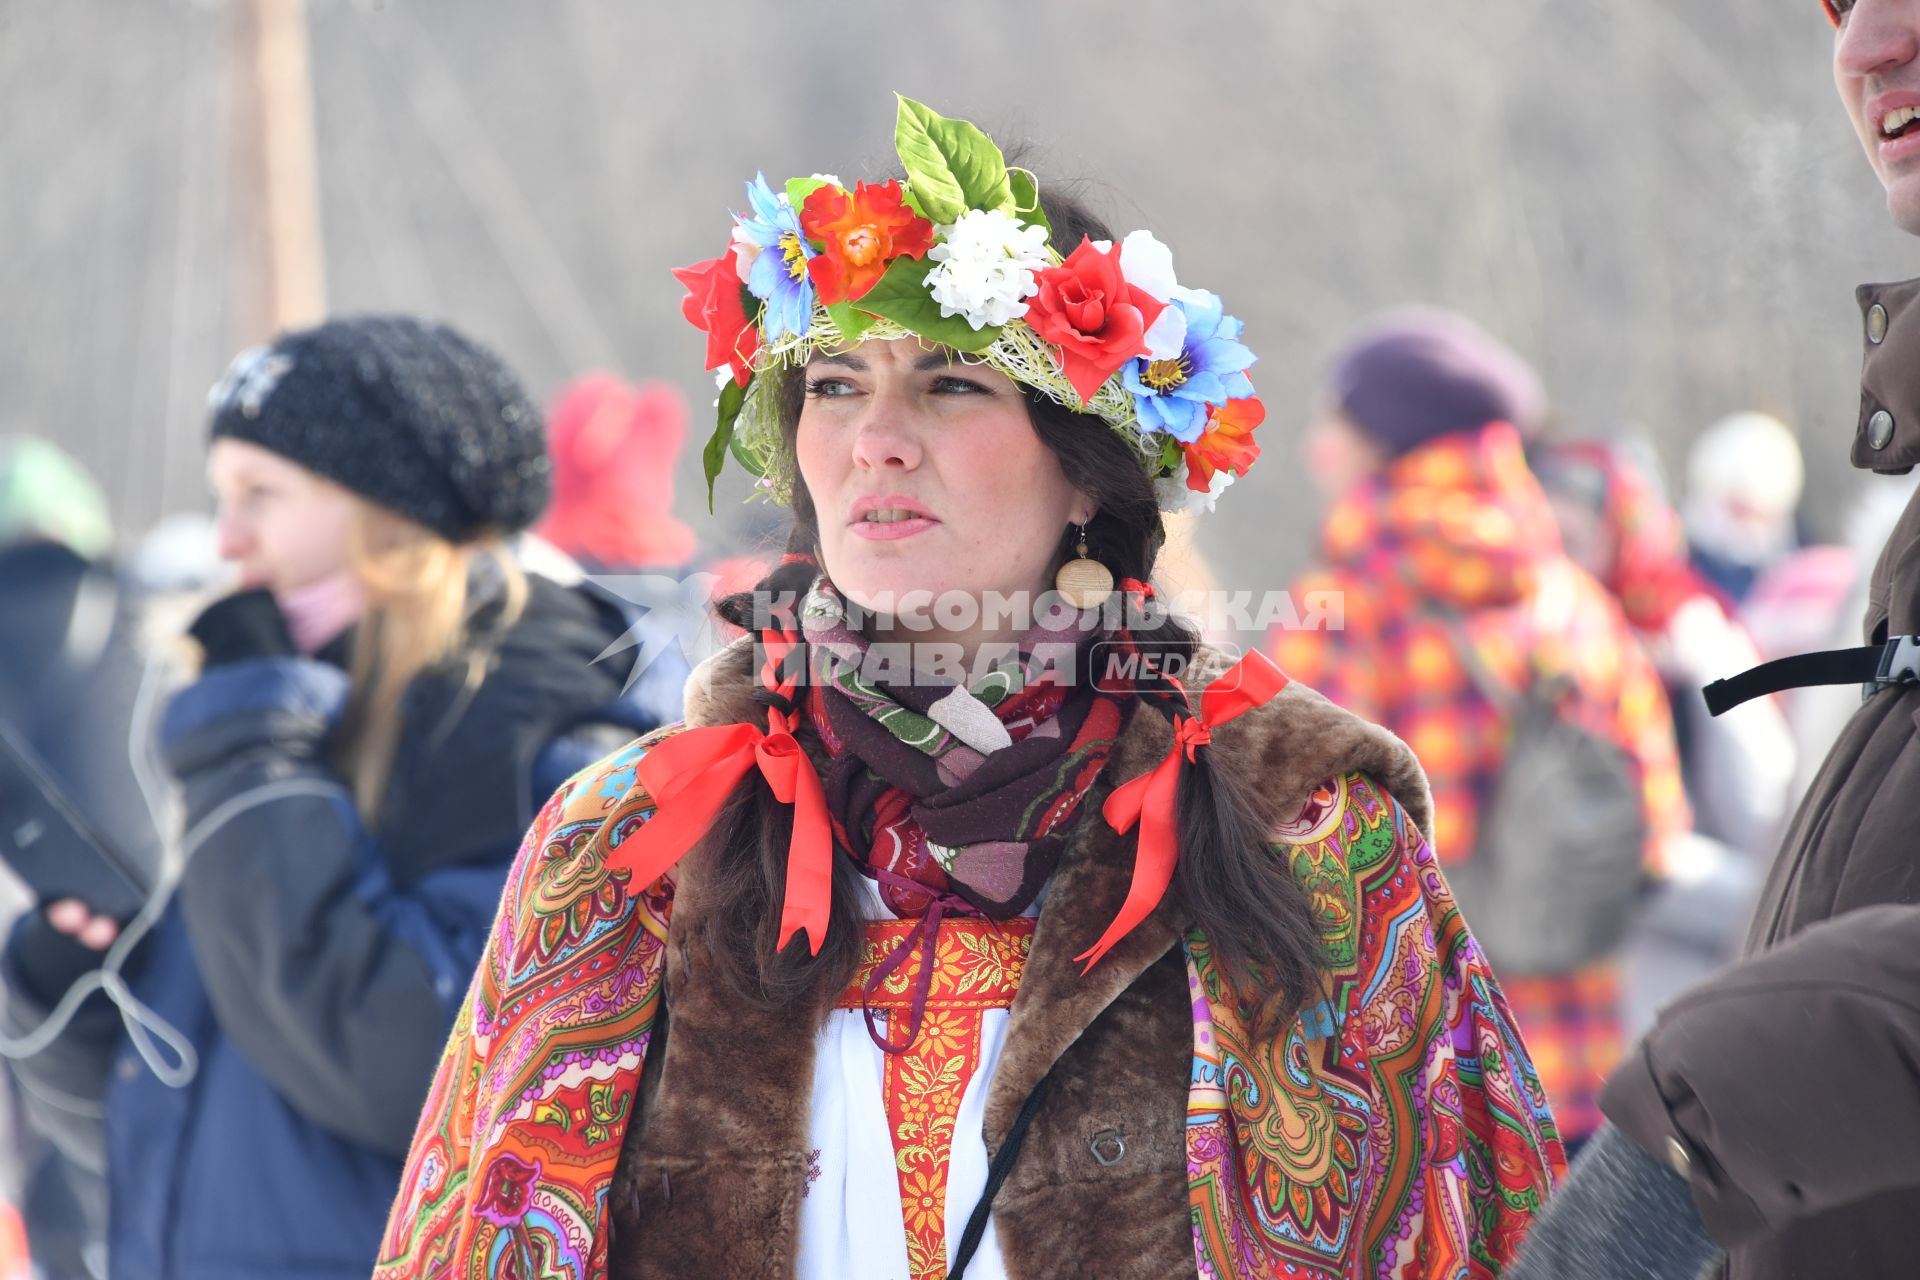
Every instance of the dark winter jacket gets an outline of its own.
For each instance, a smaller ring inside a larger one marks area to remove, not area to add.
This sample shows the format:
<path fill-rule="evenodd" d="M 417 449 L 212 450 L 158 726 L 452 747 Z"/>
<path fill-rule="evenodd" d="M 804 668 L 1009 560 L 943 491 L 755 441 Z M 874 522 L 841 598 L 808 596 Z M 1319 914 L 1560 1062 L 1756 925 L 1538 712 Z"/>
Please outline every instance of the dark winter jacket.
<path fill-rule="evenodd" d="M 274 646 L 245 641 L 174 699 L 165 716 L 162 747 L 184 791 L 186 829 L 178 891 L 132 964 L 133 992 L 192 1045 L 195 1071 L 182 1088 L 162 1081 L 99 996 L 55 1049 L 20 1066 L 23 1077 L 75 1101 L 103 1098 L 113 1280 L 216 1280 L 366 1277 L 426 1086 L 487 930 L 521 832 L 546 795 L 570 774 L 630 735 L 673 714 L 685 663 L 669 654 L 623 695 L 627 664 L 594 661 L 626 628 L 627 618 L 599 597 L 534 578 L 526 611 L 512 627 L 492 636 L 482 615 L 474 643 L 490 654 L 485 680 L 468 690 L 462 670 L 428 673 L 408 688 L 400 747 L 378 823 L 369 831 L 325 753 L 347 686 L 339 665 L 287 655 L 239 656 Z M 70 951 L 36 912 L 16 934 L 6 957 L 12 1023 L 51 1003 L 74 975 Z M 250 629 L 243 604 L 203 622 L 210 655 Z M 173 1054 L 148 1046 L 164 1067 Z"/>
<path fill-rule="evenodd" d="M 0 727 L 12 758 L 0 777 L 0 857 L 26 844 L 39 855 L 76 846 L 45 828 L 48 790 L 99 840 L 120 856 L 143 884 L 157 872 L 160 841 L 136 772 L 136 756 L 148 764 L 151 752 L 134 731 L 135 710 L 146 665 L 138 641 L 138 599 L 110 564 L 85 558 L 62 543 L 35 540 L 0 549 Z M 54 1280 L 86 1274 L 85 1250 L 98 1239 L 105 1197 L 97 1152 L 79 1152 L 77 1161 L 44 1134 L 22 1125 L 13 1152 L 24 1185 L 15 1188 L 36 1263 Z M 26 904 L 6 894 L 9 915 Z M 94 873 L 74 871 L 74 883 L 88 882 Z"/>
<path fill-rule="evenodd" d="M 134 865 L 150 869 L 157 859 L 157 836 L 134 772 L 130 727 L 144 666 L 136 638 L 136 602 L 110 565 L 85 559 L 63 545 L 37 541 L 0 550 L 0 725 L 32 754 L 35 764 L 88 825 Z M 10 818 L 9 797 L 0 792 L 0 822 Z"/>
<path fill-rule="evenodd" d="M 1607 1090 L 1607 1116 L 1648 1150 L 1686 1164 L 1705 1220 L 1731 1248 L 1724 1274 L 1730 1280 L 1772 1280 L 1913 1275 L 1920 1255 L 1920 1184 L 1899 1172 L 1920 1169 L 1913 1127 L 1920 1000 L 1909 917 L 1857 911 L 1884 904 L 1920 904 L 1920 684 L 1871 691 L 1845 728 L 1799 806 L 1766 885 L 1747 946 L 1753 961 L 1714 980 L 1676 1005 Z M 1882 472 L 1905 473 L 1920 460 L 1920 281 L 1859 290 L 1867 341 L 1854 465 Z M 1865 639 L 1920 633 L 1920 497 L 1901 518 L 1872 574 Z M 1805 935 L 1794 951 L 1772 952 Z"/>

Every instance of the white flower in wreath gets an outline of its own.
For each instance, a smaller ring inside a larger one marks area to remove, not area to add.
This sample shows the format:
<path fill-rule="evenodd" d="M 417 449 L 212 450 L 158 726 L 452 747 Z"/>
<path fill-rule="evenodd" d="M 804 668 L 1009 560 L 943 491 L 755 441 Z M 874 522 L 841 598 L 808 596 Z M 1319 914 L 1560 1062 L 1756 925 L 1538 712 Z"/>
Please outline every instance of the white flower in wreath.
<path fill-rule="evenodd" d="M 730 235 L 729 251 L 734 259 L 737 276 L 743 285 L 748 281 L 754 261 L 760 252 L 759 246 L 753 242 L 741 225 L 737 221 Z"/>
<path fill-rule="evenodd" d="M 1237 478 L 1225 469 L 1217 470 L 1211 479 L 1209 489 L 1203 493 L 1188 487 L 1188 467 L 1183 463 L 1174 475 L 1155 481 L 1157 499 L 1161 512 L 1168 514 L 1188 514 L 1214 511 L 1218 498 Z"/>
<path fill-rule="evenodd" d="M 1194 297 L 1193 291 L 1184 289 L 1177 282 L 1170 249 L 1150 232 L 1138 230 L 1128 234 L 1121 244 L 1121 267 L 1125 280 L 1163 304 L 1170 304 L 1182 297 Z M 1172 360 L 1181 357 L 1187 330 L 1185 310 L 1177 305 L 1166 305 L 1144 336 L 1149 360 Z"/>
<path fill-rule="evenodd" d="M 1000 210 L 968 210 L 952 225 L 940 229 L 944 240 L 929 251 L 928 257 L 938 264 L 927 275 L 927 285 L 944 318 L 960 314 L 974 330 L 1000 326 L 1027 313 L 1026 299 L 1038 290 L 1036 272 L 1048 266 L 1046 227 L 1027 226 Z"/>

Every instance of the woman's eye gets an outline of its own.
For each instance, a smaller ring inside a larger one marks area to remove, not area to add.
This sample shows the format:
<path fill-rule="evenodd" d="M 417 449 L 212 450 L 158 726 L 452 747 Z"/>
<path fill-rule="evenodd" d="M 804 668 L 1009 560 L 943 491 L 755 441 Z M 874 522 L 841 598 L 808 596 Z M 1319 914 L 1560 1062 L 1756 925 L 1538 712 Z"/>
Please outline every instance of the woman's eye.
<path fill-rule="evenodd" d="M 1855 0 L 1823 0 L 1831 19 L 1836 25 L 1848 14 L 1854 6 Z"/>
<path fill-rule="evenodd" d="M 971 379 L 950 375 L 943 375 L 936 378 L 931 386 L 934 391 L 941 394 L 993 394 L 988 387 Z"/>
<path fill-rule="evenodd" d="M 806 395 L 810 398 L 836 398 L 854 393 L 855 389 L 847 379 L 835 377 L 817 377 L 808 379 L 806 383 Z"/>

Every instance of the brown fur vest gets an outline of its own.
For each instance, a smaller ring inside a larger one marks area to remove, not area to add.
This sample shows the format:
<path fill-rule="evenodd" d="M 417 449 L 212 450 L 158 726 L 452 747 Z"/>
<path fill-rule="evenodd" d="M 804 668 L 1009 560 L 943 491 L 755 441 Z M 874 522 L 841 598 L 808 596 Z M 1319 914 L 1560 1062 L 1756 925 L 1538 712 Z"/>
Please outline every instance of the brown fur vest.
<path fill-rule="evenodd" d="M 1194 1269 L 1184 1130 L 1193 1045 L 1191 1003 L 1179 941 L 1185 928 L 1170 898 L 1084 977 L 1072 958 L 1095 940 L 1118 911 L 1132 878 L 1133 836 L 1119 837 L 1098 816 L 1107 792 L 1159 763 L 1173 740 L 1164 716 L 1132 715 L 1050 884 L 987 1103 L 984 1138 L 997 1152 L 1025 1099 L 1044 1075 L 1049 1089 L 992 1212 L 1008 1274 L 1017 1277 L 1096 1276 L 1106 1280 L 1162 1280 Z M 666 979 L 667 1035 L 654 1043 L 609 1200 L 611 1280 L 755 1280 L 794 1275 L 800 1196 L 806 1183 L 810 1093 L 820 1008 L 741 1008 L 701 981 L 704 913 L 699 850 L 681 864 L 670 927 Z M 1317 784 L 1353 770 L 1371 774 L 1426 832 L 1431 808 L 1424 776 L 1404 743 L 1299 685 L 1290 685 L 1270 702 L 1215 731 L 1215 765 L 1239 775 L 1275 825 L 1298 814 Z M 752 695 L 749 649 L 736 645 L 701 667 L 688 686 L 688 724 L 765 723 Z M 1125 1153 L 1109 1165 L 1094 1157 L 1095 1139 L 1118 1134 Z M 1194 694 L 1228 664 L 1219 654 L 1206 653 Z"/>

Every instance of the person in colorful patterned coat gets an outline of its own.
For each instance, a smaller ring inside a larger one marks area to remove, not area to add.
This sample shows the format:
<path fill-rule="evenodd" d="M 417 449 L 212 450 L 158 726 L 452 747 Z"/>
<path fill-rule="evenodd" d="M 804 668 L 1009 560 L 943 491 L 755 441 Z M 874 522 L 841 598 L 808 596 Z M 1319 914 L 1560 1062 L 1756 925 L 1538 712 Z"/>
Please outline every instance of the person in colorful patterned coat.
<path fill-rule="evenodd" d="M 1513 731 L 1512 718 L 1487 695 L 1487 681 L 1517 690 L 1541 672 L 1571 678 L 1575 691 L 1564 712 L 1623 748 L 1638 773 L 1644 798 L 1645 863 L 1658 869 L 1664 844 L 1688 827 L 1672 722 L 1661 681 L 1607 592 L 1563 553 L 1552 510 L 1524 457 L 1521 433 L 1542 410 L 1541 388 L 1519 357 L 1461 316 L 1411 309 L 1381 318 L 1355 339 L 1333 364 L 1326 406 L 1308 438 L 1308 468 L 1334 502 L 1323 526 L 1322 562 L 1293 585 L 1294 599 L 1331 591 L 1344 601 L 1343 629 L 1284 629 L 1273 636 L 1273 654 L 1284 670 L 1342 706 L 1382 724 L 1406 740 L 1432 780 L 1436 853 L 1443 866 L 1464 864 L 1475 855 L 1481 807 L 1500 772 Z M 1624 1050 L 1617 960 L 1605 956 L 1573 972 L 1500 974 L 1569 1145 L 1599 1127 L 1598 1089 Z"/>
<path fill-rule="evenodd" d="M 902 99 L 896 130 L 905 183 L 755 182 L 726 254 L 681 273 L 723 389 L 720 434 L 794 510 L 788 559 L 727 611 L 752 632 L 694 675 L 685 724 L 646 737 L 569 781 L 533 822 L 420 1122 L 382 1250 L 377 1277 L 834 1277 L 1493 1277 L 1510 1257 L 1563 1165 L 1552 1120 L 1513 1020 L 1432 859 L 1427 784 L 1405 746 L 1250 655 L 1236 662 L 1199 646 L 1148 587 L 1167 505 L 1221 490 L 1254 463 L 1251 356 L 1216 296 L 1176 284 L 1169 251 L 1143 231 L 1118 240 L 1078 205 L 1038 191 L 978 130 Z"/>

